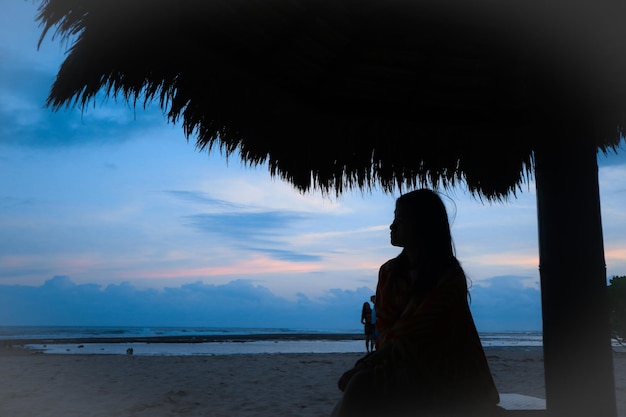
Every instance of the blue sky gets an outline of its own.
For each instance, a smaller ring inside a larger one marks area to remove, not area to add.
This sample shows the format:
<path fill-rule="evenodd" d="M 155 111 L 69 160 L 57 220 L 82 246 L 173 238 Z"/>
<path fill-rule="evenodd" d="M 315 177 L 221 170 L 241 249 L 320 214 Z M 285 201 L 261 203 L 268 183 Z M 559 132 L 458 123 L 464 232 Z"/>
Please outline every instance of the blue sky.
<path fill-rule="evenodd" d="M 396 195 L 355 191 L 337 198 L 296 192 L 289 184 L 271 178 L 266 167 L 248 168 L 234 157 L 227 161 L 218 151 L 209 155 L 195 149 L 194 137 L 187 141 L 180 126 L 168 124 L 158 106 L 134 109 L 112 99 L 98 102 L 82 114 L 78 108 L 53 112 L 43 106 L 67 46 L 48 37 L 37 51 L 40 29 L 34 19 L 37 4 L 26 0 L 0 0 L 0 325 L 42 325 L 234 326 L 291 327 L 313 329 L 360 329 L 360 307 L 375 290 L 378 266 L 399 252 L 388 241 Z M 457 255 L 472 282 L 472 310 L 480 331 L 541 329 L 535 192 L 532 179 L 508 203 L 489 203 L 475 199 L 462 189 L 446 191 Z M 626 159 L 623 153 L 599 158 L 607 276 L 626 275 Z"/>

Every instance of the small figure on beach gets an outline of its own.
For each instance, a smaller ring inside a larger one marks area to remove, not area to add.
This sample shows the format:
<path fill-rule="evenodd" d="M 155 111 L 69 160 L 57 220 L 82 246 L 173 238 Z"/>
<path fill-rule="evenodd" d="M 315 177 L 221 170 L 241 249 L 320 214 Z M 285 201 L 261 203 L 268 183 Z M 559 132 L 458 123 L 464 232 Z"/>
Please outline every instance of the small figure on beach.
<path fill-rule="evenodd" d="M 338 385 L 344 395 L 332 412 L 333 417 L 360 417 L 385 415 L 446 416 L 490 416 L 497 411 L 499 396 L 469 308 L 467 278 L 454 253 L 448 218 L 444 203 L 436 192 L 425 189 L 405 193 L 397 199 L 390 235 L 391 245 L 403 248 L 398 256 L 384 263 L 379 270 L 376 294 L 376 325 L 379 331 L 377 350 L 367 354 L 339 378 Z"/>
<path fill-rule="evenodd" d="M 372 351 L 376 349 L 377 345 L 377 342 L 379 334 L 378 330 L 376 326 L 376 298 L 373 294 L 370 298 L 371 304 L 372 302 L 371 311 L 371 317 L 372 329 L 371 344 L 372 348 L 371 349 Z"/>
<path fill-rule="evenodd" d="M 373 335 L 372 313 L 372 309 L 369 303 L 367 301 L 363 303 L 361 317 L 361 322 L 364 326 L 365 344 L 367 352 L 371 352 L 374 348 L 372 339 Z"/>
<path fill-rule="evenodd" d="M 126 349 L 126 354 L 129 355 L 133 355 L 134 353 L 134 349 L 131 347 L 130 347 Z"/>

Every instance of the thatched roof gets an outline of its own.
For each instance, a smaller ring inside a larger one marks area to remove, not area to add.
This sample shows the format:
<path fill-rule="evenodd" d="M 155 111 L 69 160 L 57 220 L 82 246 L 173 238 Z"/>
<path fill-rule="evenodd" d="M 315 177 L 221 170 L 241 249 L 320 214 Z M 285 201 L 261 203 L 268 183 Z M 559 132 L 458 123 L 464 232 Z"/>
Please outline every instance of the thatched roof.
<path fill-rule="evenodd" d="M 181 122 L 187 136 L 203 149 L 220 149 L 252 165 L 268 162 L 270 171 L 304 191 L 313 187 L 332 193 L 355 187 L 366 189 L 377 184 L 390 191 L 401 185 L 451 186 L 463 181 L 477 195 L 498 199 L 514 193 L 532 169 L 533 150 L 540 141 L 566 147 L 569 139 L 558 132 L 579 126 L 593 133 L 589 140 L 603 151 L 618 145 L 626 118 L 626 76 L 624 58 L 626 35 L 621 19 L 624 9 L 609 9 L 609 2 L 593 1 L 588 7 L 574 3 L 525 0 L 513 2 L 471 1 L 269 0 L 44 0 L 41 5 L 42 40 L 50 29 L 72 44 L 50 93 L 49 105 L 56 109 L 66 106 L 86 106 L 102 92 L 142 105 L 155 99 L 173 122 Z"/>

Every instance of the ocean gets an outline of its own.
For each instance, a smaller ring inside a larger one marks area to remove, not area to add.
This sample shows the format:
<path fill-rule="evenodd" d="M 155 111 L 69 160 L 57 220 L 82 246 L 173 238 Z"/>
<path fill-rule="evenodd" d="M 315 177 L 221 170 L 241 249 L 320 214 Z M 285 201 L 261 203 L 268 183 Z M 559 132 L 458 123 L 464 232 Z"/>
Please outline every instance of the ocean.
<path fill-rule="evenodd" d="M 151 327 L 22 326 L 0 326 L 0 343 L 20 346 L 49 354 L 103 354 L 124 355 L 132 348 L 132 355 L 156 356 L 217 355 L 274 353 L 365 353 L 364 337 L 360 329 L 333 330 L 325 329 L 320 330 L 277 328 Z M 542 333 L 537 331 L 511 332 L 488 332 L 480 333 L 481 341 L 484 347 L 542 347 Z"/>

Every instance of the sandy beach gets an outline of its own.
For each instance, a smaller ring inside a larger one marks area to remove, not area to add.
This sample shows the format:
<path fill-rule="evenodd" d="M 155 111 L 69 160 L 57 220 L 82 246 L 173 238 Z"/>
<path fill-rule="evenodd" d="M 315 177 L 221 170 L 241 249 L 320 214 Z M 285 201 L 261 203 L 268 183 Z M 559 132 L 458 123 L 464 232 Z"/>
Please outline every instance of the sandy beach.
<path fill-rule="evenodd" d="M 135 356 L 113 355 L 55 355 L 5 348 L 0 350 L 0 417 L 153 417 L 190 416 L 233 417 L 260 416 L 327 417 L 341 395 L 336 385 L 339 375 L 353 364 L 361 355 L 357 353 L 323 354 L 268 354 L 208 356 Z M 492 372 L 500 393 L 516 393 L 545 398 L 541 347 L 492 347 L 486 349 Z M 626 416 L 626 353 L 616 353 L 614 362 L 619 416 Z"/>

